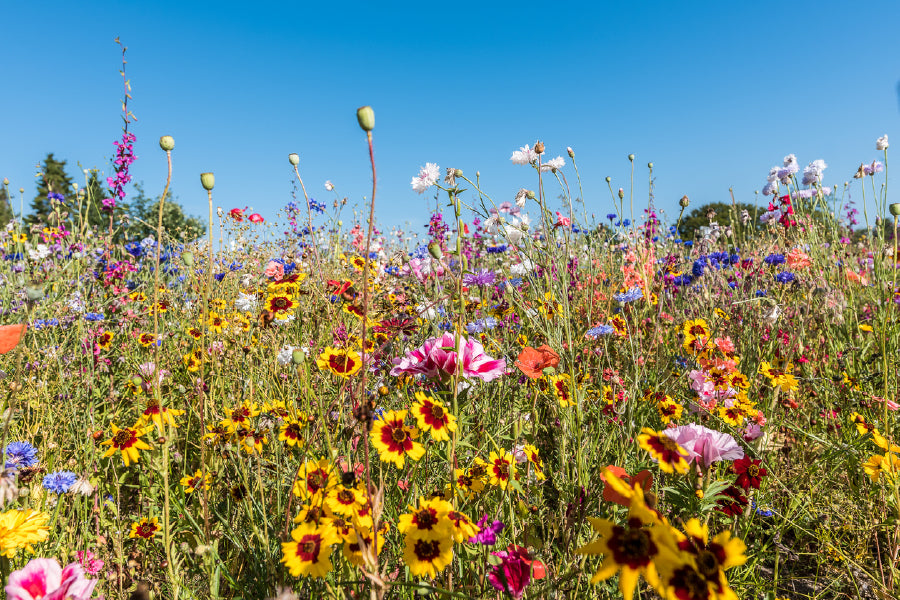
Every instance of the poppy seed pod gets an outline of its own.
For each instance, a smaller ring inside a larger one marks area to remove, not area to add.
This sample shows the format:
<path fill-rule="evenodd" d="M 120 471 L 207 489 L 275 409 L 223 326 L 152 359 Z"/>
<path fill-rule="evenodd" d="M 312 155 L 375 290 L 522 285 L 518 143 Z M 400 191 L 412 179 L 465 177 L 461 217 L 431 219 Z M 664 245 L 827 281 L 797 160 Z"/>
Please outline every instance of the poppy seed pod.
<path fill-rule="evenodd" d="M 890 214 L 896 217 L 900 216 L 900 203 L 893 203 L 889 205 L 889 210 Z"/>
<path fill-rule="evenodd" d="M 634 161 L 635 155 L 633 154 L 629 154 L 628 157 L 629 161 Z"/>
<path fill-rule="evenodd" d="M 293 166 L 298 166 L 300 161 L 299 155 L 296 153 L 290 153 L 288 157 L 289 161 L 289 163 Z"/>
<path fill-rule="evenodd" d="M 536 141 L 533 149 L 535 153 L 539 155 L 543 154 L 545 150 L 545 146 L 543 142 L 539 141 Z"/>
<path fill-rule="evenodd" d="M 374 112 L 371 106 L 362 106 L 357 111 L 357 117 L 359 125 L 364 131 L 369 132 L 373 130 L 374 128 L 375 119 Z"/>
<path fill-rule="evenodd" d="M 161 149 L 167 152 L 173 151 L 175 145 L 174 138 L 168 135 L 160 136 L 159 144 Z"/>
<path fill-rule="evenodd" d="M 609 176 L 608 175 L 605 179 L 606 182 L 609 183 L 611 182 L 611 177 Z"/>
<path fill-rule="evenodd" d="M 208 172 L 206 173 L 202 173 L 200 177 L 203 188 L 210 192 L 214 188 L 215 182 L 215 178 L 214 173 Z"/>
<path fill-rule="evenodd" d="M 293 364 L 298 365 L 302 364 L 305 360 L 305 354 L 301 349 L 297 349 L 292 351 L 292 360 Z"/>
<path fill-rule="evenodd" d="M 439 243 L 433 241 L 428 244 L 428 250 L 430 255 L 435 259 L 439 260 L 443 258 L 443 253 Z"/>
<path fill-rule="evenodd" d="M 683 208 L 687 208 L 689 205 L 689 199 L 687 195 L 684 195 L 679 201 L 679 205 Z"/>
<path fill-rule="evenodd" d="M 193 253 L 189 251 L 184 251 L 181 255 L 182 262 L 188 267 L 192 267 L 194 263 L 194 257 Z"/>

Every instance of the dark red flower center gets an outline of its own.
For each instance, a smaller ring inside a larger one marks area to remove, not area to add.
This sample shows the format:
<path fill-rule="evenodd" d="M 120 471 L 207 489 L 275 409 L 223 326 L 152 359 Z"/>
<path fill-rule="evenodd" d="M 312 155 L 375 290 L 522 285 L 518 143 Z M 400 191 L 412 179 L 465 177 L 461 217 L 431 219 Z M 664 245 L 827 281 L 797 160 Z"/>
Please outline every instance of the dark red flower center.
<path fill-rule="evenodd" d="M 416 540 L 413 550 L 416 556 L 420 561 L 427 562 L 432 562 L 440 556 L 440 546 L 439 541 L 435 540 L 428 541 L 424 540 Z"/>

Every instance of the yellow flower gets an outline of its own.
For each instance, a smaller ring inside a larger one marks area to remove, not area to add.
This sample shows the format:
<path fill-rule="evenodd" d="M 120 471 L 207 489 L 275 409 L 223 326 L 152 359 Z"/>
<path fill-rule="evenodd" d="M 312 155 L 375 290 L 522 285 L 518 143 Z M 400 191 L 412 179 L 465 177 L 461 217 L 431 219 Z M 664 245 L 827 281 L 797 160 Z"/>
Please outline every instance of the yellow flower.
<path fill-rule="evenodd" d="M 435 441 L 449 441 L 450 437 L 449 432 L 455 432 L 457 428 L 456 419 L 447 409 L 445 405 L 438 400 L 427 395 L 422 392 L 415 392 L 416 402 L 412 404 L 410 409 L 420 429 L 427 431 Z"/>
<path fill-rule="evenodd" d="M 10 510 L 0 514 L 0 555 L 11 559 L 21 547 L 32 553 L 31 545 L 37 543 L 45 541 L 49 534 L 48 524 L 50 517 L 49 513 L 40 512 L 30 509 Z"/>
<path fill-rule="evenodd" d="M 489 456 L 489 463 L 488 474 L 491 484 L 505 490 L 511 480 L 515 479 L 516 475 L 516 464 L 513 455 L 501 449 L 500 453 L 495 452 L 491 452 Z"/>
<path fill-rule="evenodd" d="M 214 333 L 222 333 L 224 328 L 227 324 L 226 319 L 215 312 L 210 312 L 208 316 L 207 325 L 208 329 Z"/>
<path fill-rule="evenodd" d="M 164 425 L 168 425 L 172 428 L 177 428 L 174 417 L 181 416 L 185 412 L 182 410 L 169 409 L 160 405 L 158 400 L 154 398 L 148 398 L 145 411 L 144 410 L 140 418 L 146 422 L 151 421 L 155 425 L 160 434 L 164 434 Z"/>
<path fill-rule="evenodd" d="M 528 460 L 534 467 L 535 475 L 538 480 L 543 480 L 546 478 L 543 472 L 543 466 L 541 458 L 540 458 L 538 449 L 533 444 L 527 444 L 522 447 L 522 451 L 526 456 Z"/>
<path fill-rule="evenodd" d="M 185 489 L 185 493 L 189 494 L 194 492 L 197 488 L 201 487 L 206 490 L 210 490 L 211 480 L 211 476 L 207 471 L 205 477 L 200 469 L 197 469 L 193 475 L 183 477 L 180 481 L 180 483 Z"/>
<path fill-rule="evenodd" d="M 470 518 L 461 512 L 453 510 L 447 513 L 447 518 L 452 526 L 452 535 L 456 542 L 461 543 L 477 534 L 481 530 L 478 526 L 472 522 Z"/>
<path fill-rule="evenodd" d="M 338 477 L 332 464 L 326 458 L 307 460 L 299 469 L 293 488 L 293 495 L 306 499 L 321 491 L 325 493 L 338 483 Z"/>
<path fill-rule="evenodd" d="M 561 407 L 575 406 L 576 402 L 571 390 L 570 379 L 570 375 L 566 373 L 556 375 L 552 375 L 549 377 L 552 390 L 558 401 Z"/>
<path fill-rule="evenodd" d="M 147 540 L 152 539 L 162 531 L 156 517 L 150 519 L 144 518 L 132 524 L 129 538 L 141 538 Z"/>
<path fill-rule="evenodd" d="M 434 578 L 452 562 L 453 555 L 452 551 L 453 543 L 450 537 L 429 540 L 407 536 L 405 537 L 404 560 L 413 576 Z"/>
<path fill-rule="evenodd" d="M 333 528 L 323 527 L 317 527 L 309 523 L 304 523 L 291 532 L 292 541 L 282 543 L 283 556 L 281 560 L 287 567 L 291 575 L 295 577 L 300 576 L 318 578 L 324 578 L 332 569 L 332 564 L 330 558 L 331 546 L 342 541 Z"/>
<path fill-rule="evenodd" d="M 102 442 L 101 445 L 109 445 L 110 447 L 103 455 L 104 458 L 110 457 L 119 452 L 121 454 L 126 466 L 129 466 L 131 462 L 139 462 L 139 450 L 148 450 L 152 447 L 139 438 L 148 433 L 153 428 L 152 426 L 142 427 L 140 421 L 133 427 L 128 427 L 120 429 L 114 424 L 111 424 L 113 434 L 111 439 Z"/>
<path fill-rule="evenodd" d="M 729 586 L 725 573 L 730 568 L 744 564 L 747 559 L 745 554 L 746 547 L 743 541 L 738 538 L 732 538 L 730 531 L 726 530 L 717 535 L 710 542 L 708 527 L 695 518 L 691 518 L 685 526 L 685 534 L 673 529 L 676 544 L 674 548 L 667 545 L 662 546 L 661 559 L 656 561 L 660 573 L 660 587 L 666 591 L 665 596 L 674 599 L 700 597 L 722 600 L 738 600 L 737 596 Z"/>
<path fill-rule="evenodd" d="M 225 412 L 228 418 L 220 422 L 224 427 L 231 428 L 251 428 L 250 419 L 259 415 L 260 413 L 258 405 L 252 402 L 244 402 L 244 403 L 232 409 L 225 408 Z"/>
<path fill-rule="evenodd" d="M 366 496 L 362 489 L 358 487 L 348 487 L 343 485 L 339 485 L 329 490 L 326 496 L 325 502 L 329 509 L 334 513 L 350 517 L 356 514 L 366 501 Z"/>
<path fill-rule="evenodd" d="M 288 417 L 284 421 L 280 429 L 278 439 L 290 446 L 303 446 L 305 442 L 302 436 L 302 432 L 306 425 L 305 419 L 301 420 Z"/>
<path fill-rule="evenodd" d="M 673 420 L 677 421 L 681 417 L 684 407 L 667 396 L 666 399 L 657 403 L 657 410 L 663 424 L 667 424 Z"/>
<path fill-rule="evenodd" d="M 317 364 L 320 369 L 330 371 L 334 374 L 343 377 L 348 377 L 358 372 L 363 364 L 360 355 L 354 351 L 349 349 L 341 349 L 327 348 L 317 359 Z"/>
<path fill-rule="evenodd" d="M 381 461 L 393 463 L 397 468 L 403 468 L 406 456 L 415 461 L 420 460 L 425 453 L 424 447 L 419 443 L 415 441 L 419 435 L 418 429 L 406 426 L 404 422 L 407 411 L 387 411 L 378 421 L 374 422 L 370 436 L 373 446 L 378 450 Z"/>
<path fill-rule="evenodd" d="M 407 538 L 412 538 L 430 540 L 450 538 L 453 531 L 453 525 L 447 516 L 454 509 L 448 501 L 433 498 L 428 500 L 420 498 L 418 507 L 409 507 L 412 512 L 400 515 L 397 527 L 400 532 L 406 534 Z"/>
<path fill-rule="evenodd" d="M 661 470 L 668 473 L 687 473 L 689 466 L 687 460 L 688 452 L 671 438 L 662 433 L 649 428 L 642 428 L 642 434 L 638 436 L 638 445 L 647 451 L 658 463 Z"/>

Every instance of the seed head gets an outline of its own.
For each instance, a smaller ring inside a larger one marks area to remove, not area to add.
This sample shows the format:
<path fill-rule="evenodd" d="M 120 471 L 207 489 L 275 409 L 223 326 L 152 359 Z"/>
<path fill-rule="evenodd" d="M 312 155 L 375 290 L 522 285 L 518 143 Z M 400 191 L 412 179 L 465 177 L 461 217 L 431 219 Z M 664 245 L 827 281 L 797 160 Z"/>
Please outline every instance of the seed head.
<path fill-rule="evenodd" d="M 159 144 L 161 149 L 167 152 L 171 152 L 174 148 L 175 143 L 173 136 L 165 135 L 160 137 Z"/>
<path fill-rule="evenodd" d="M 374 112 L 371 106 L 362 106 L 357 111 L 357 118 L 360 126 L 365 132 L 370 132 L 374 129 L 375 119 Z"/>
<path fill-rule="evenodd" d="M 202 173 L 200 177 L 203 188 L 210 192 L 214 188 L 215 182 L 215 178 L 214 173 L 208 172 L 206 173 Z"/>
<path fill-rule="evenodd" d="M 292 166 L 298 166 L 300 161 L 299 155 L 295 153 L 291 153 L 288 157 L 289 161 Z"/>

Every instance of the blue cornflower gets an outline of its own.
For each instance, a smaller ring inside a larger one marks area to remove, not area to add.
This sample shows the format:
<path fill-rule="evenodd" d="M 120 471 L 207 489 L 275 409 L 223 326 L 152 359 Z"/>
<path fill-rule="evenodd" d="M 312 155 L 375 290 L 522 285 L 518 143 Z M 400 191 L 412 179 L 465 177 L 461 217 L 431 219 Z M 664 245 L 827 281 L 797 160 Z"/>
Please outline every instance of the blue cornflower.
<path fill-rule="evenodd" d="M 764 258 L 764 262 L 769 265 L 772 266 L 783 264 L 785 263 L 785 258 L 783 254 L 770 254 Z"/>
<path fill-rule="evenodd" d="M 227 273 L 216 273 L 218 274 L 214 274 L 214 279 L 219 282 L 223 280 L 226 274 Z"/>
<path fill-rule="evenodd" d="M 585 333 L 585 338 L 591 338 L 595 339 L 602 335 L 609 335 L 615 332 L 615 328 L 609 325 L 600 325 L 590 329 Z"/>
<path fill-rule="evenodd" d="M 384 416 L 385 410 L 383 407 L 378 407 L 373 410 L 372 419 L 376 421 L 382 421 Z"/>
<path fill-rule="evenodd" d="M 240 270 L 242 268 L 242 264 L 237 262 L 238 261 L 233 261 L 229 266 L 229 270 L 233 272 L 236 271 Z"/>
<path fill-rule="evenodd" d="M 49 474 L 44 477 L 42 481 L 42 486 L 47 490 L 59 494 L 63 494 L 67 492 L 70 487 L 74 484 L 78 477 L 75 473 L 68 471 L 58 471 Z"/>
<path fill-rule="evenodd" d="M 693 245 L 693 241 L 683 241 L 683 245 L 687 247 L 692 247 Z"/>
<path fill-rule="evenodd" d="M 466 325 L 466 329 L 469 334 L 482 333 L 483 331 L 490 330 L 496 327 L 498 321 L 493 317 L 486 317 L 488 318 L 479 319 Z"/>
<path fill-rule="evenodd" d="M 794 273 L 785 271 L 775 275 L 775 280 L 783 284 L 789 283 L 795 281 L 796 277 Z"/>
<path fill-rule="evenodd" d="M 21 441 L 15 441 L 8 444 L 5 449 L 6 459 L 5 468 L 13 468 L 32 467 L 38 463 L 36 448 L 27 442 Z"/>
<path fill-rule="evenodd" d="M 611 221 L 616 220 L 614 219 L 618 216 L 614 213 L 610 213 L 606 215 L 607 219 Z"/>
<path fill-rule="evenodd" d="M 757 298 L 758 297 L 765 297 L 767 294 L 766 290 L 757 290 L 755 294 Z"/>
<path fill-rule="evenodd" d="M 624 219 L 622 224 L 623 224 L 624 227 L 628 227 L 632 224 L 631 223 L 630 219 Z"/>
<path fill-rule="evenodd" d="M 65 203 L 65 197 L 61 194 L 54 192 L 50 192 L 47 194 L 48 200 L 52 200 L 54 199 L 61 203 Z"/>
<path fill-rule="evenodd" d="M 414 250 L 408 254 L 412 258 L 422 260 L 426 259 L 429 255 L 428 246 L 423 244 L 414 249 Z"/>
<path fill-rule="evenodd" d="M 513 287 L 517 287 L 521 285 L 523 281 L 524 280 L 520 277 L 515 277 L 508 280 L 509 284 Z"/>
<path fill-rule="evenodd" d="M 475 286 L 481 287 L 493 284 L 495 282 L 496 276 L 494 272 L 489 270 L 482 270 L 476 273 L 468 273 L 463 275 L 463 285 L 468 286 Z"/>
<path fill-rule="evenodd" d="M 637 300 L 643 298 L 643 293 L 641 287 L 633 287 L 626 292 L 614 295 L 614 297 L 617 302 L 624 303 L 632 302 Z"/>
<path fill-rule="evenodd" d="M 693 275 L 683 274 L 673 278 L 672 283 L 677 286 L 683 286 L 690 285 L 693 280 Z"/>
<path fill-rule="evenodd" d="M 704 273 L 704 264 L 703 259 L 699 259 L 694 261 L 692 268 L 692 274 L 696 277 L 701 277 Z"/>
<path fill-rule="evenodd" d="M 323 213 L 326 206 L 324 202 L 318 202 L 314 199 L 310 197 L 309 204 L 311 210 L 319 213 Z"/>
<path fill-rule="evenodd" d="M 507 251 L 507 245 L 501 244 L 502 245 L 490 246 L 486 247 L 487 253 L 492 254 L 498 254 L 503 253 Z"/>
<path fill-rule="evenodd" d="M 105 317 L 102 313 L 95 313 L 91 312 L 84 315 L 84 319 L 92 322 L 103 321 Z"/>

